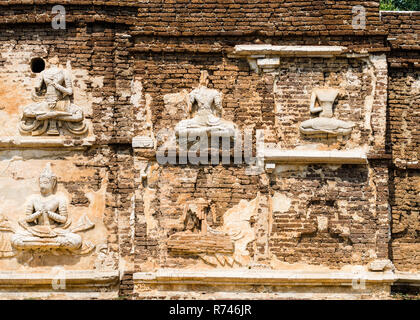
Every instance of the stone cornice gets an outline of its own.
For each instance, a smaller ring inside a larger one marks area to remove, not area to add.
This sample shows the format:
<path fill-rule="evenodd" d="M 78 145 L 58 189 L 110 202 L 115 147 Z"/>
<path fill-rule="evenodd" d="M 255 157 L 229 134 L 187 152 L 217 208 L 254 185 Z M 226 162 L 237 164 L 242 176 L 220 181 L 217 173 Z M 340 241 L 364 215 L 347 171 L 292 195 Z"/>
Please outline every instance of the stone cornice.
<path fill-rule="evenodd" d="M 236 286 L 247 285 L 268 285 L 291 286 L 323 286 L 328 285 L 351 286 L 354 280 L 359 277 L 363 279 L 368 283 L 392 284 L 399 278 L 392 272 L 369 272 L 357 273 L 336 271 L 332 272 L 318 272 L 263 270 L 250 270 L 246 269 L 230 270 L 220 270 L 190 271 L 174 269 L 161 269 L 155 272 L 144 272 L 134 273 L 133 278 L 134 283 L 161 284 L 170 284 L 177 285 L 196 284 L 217 286 L 227 284 Z"/>
<path fill-rule="evenodd" d="M 0 272 L 0 291 L 13 289 L 14 290 L 28 289 L 35 287 L 38 289 L 44 289 L 51 290 L 53 282 L 58 281 L 65 280 L 65 290 L 80 288 L 86 289 L 111 287 L 117 285 L 119 281 L 119 271 L 109 271 L 105 272 L 93 271 L 79 271 L 67 270 L 60 273 L 54 271 L 47 273 L 4 271 Z"/>
<path fill-rule="evenodd" d="M 355 150 L 342 151 L 338 150 L 325 151 L 321 150 L 286 150 L 268 149 L 263 151 L 263 156 L 266 163 L 276 163 L 299 164 L 310 164 L 314 163 L 325 164 L 368 164 L 366 152 Z"/>

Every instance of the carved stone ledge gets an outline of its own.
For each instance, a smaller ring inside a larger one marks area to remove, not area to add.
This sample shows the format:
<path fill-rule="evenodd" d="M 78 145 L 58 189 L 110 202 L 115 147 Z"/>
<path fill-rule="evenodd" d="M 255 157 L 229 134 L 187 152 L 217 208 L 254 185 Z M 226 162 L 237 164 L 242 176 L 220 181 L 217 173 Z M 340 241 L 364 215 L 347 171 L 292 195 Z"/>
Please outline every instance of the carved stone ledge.
<path fill-rule="evenodd" d="M 420 273 L 400 272 L 396 272 L 395 274 L 397 279 L 396 280 L 395 285 L 404 286 L 411 286 L 420 287 Z"/>
<path fill-rule="evenodd" d="M 134 148 L 138 148 L 153 149 L 154 147 L 154 141 L 151 137 L 147 136 L 137 136 L 132 138 L 132 147 Z"/>
<path fill-rule="evenodd" d="M 342 54 L 346 49 L 346 47 L 340 46 L 314 46 L 310 45 L 294 46 L 274 46 L 270 44 L 265 44 L 261 45 L 236 45 L 233 54 L 235 56 L 271 55 L 291 57 L 293 56 L 312 57 L 331 57 Z"/>
<path fill-rule="evenodd" d="M 4 271 L 0 272 L 0 291 L 12 291 L 25 290 L 36 288 L 36 290 L 53 290 L 52 284 L 60 281 L 60 279 L 65 279 L 65 291 L 77 289 L 91 290 L 101 288 L 109 288 L 118 285 L 119 279 L 119 270 L 102 272 L 83 270 L 81 271 L 67 270 L 59 274 L 53 271 L 49 273 L 19 272 L 11 271 Z"/>
<path fill-rule="evenodd" d="M 176 269 L 161 269 L 155 272 L 134 273 L 133 278 L 136 293 L 145 298 L 157 292 L 161 295 L 169 296 L 174 295 L 186 298 L 195 295 L 191 290 L 198 288 L 202 291 L 211 289 L 218 298 L 285 298 L 289 297 L 310 298 L 346 298 L 350 299 L 359 298 L 372 298 L 372 296 L 384 297 L 390 294 L 390 287 L 396 279 L 393 272 L 384 272 L 380 273 L 368 272 L 357 273 L 336 271 L 310 272 L 284 270 L 280 271 L 272 270 L 253 270 L 245 269 L 208 271 L 210 270 L 196 271 L 188 271 Z M 354 286 L 363 278 L 364 287 L 360 289 Z M 149 290 L 141 290 L 145 286 Z"/>
<path fill-rule="evenodd" d="M 331 151 L 309 150 L 288 150 L 266 149 L 263 154 L 266 163 L 269 168 L 273 169 L 272 163 L 295 164 L 310 164 L 314 163 L 323 164 L 368 164 L 366 152 L 356 150 L 348 151 L 333 150 Z"/>
<path fill-rule="evenodd" d="M 248 61 L 252 70 L 256 72 L 274 72 L 276 68 L 280 65 L 280 57 L 316 57 L 331 58 L 343 54 L 347 51 L 347 47 L 337 46 L 312 46 L 308 45 L 298 46 L 274 46 L 270 44 L 264 44 L 262 45 L 239 45 L 235 46 L 234 51 L 228 56 L 232 58 L 246 58 Z"/>
<path fill-rule="evenodd" d="M 90 137 L 82 139 L 71 139 L 63 137 L 50 138 L 46 137 L 24 137 L 14 136 L 12 137 L 0 137 L 0 149 L 20 149 L 25 148 L 48 149 L 55 148 L 76 149 L 85 149 L 94 145 L 96 141 L 95 137 Z"/>

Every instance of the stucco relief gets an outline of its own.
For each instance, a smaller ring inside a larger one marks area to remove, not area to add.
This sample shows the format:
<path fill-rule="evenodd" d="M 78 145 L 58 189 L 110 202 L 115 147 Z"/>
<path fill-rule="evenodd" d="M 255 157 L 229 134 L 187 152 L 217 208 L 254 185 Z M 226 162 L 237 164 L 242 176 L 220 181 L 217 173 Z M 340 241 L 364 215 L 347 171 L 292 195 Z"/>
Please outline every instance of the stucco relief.
<path fill-rule="evenodd" d="M 72 225 L 72 221 L 69 215 L 67 198 L 63 195 L 56 193 L 57 178 L 52 170 L 49 162 L 39 177 L 40 194 L 31 195 L 26 202 L 26 208 L 24 218 L 18 221 L 18 228 L 13 227 L 5 217 L 0 217 L 0 257 L 5 258 L 15 256 L 19 251 L 42 252 L 49 252 L 55 254 L 72 254 L 81 255 L 90 253 L 95 247 L 91 242 L 83 240 L 79 233 L 94 228 L 94 224 L 89 219 L 86 215 L 82 216 L 77 223 Z"/>
<path fill-rule="evenodd" d="M 180 222 L 184 227 L 183 231 L 176 233 L 169 237 L 167 244 L 169 251 L 173 254 L 193 254 L 199 256 L 205 263 L 214 267 L 221 266 L 233 267 L 238 266 L 248 266 L 251 262 L 250 254 L 246 246 L 255 239 L 255 232 L 251 225 L 251 219 L 257 215 L 257 199 L 250 202 L 242 201 L 236 206 L 226 211 L 224 215 L 222 226 L 215 228 L 210 226 L 209 221 L 215 221 L 216 217 L 215 208 L 211 201 L 200 198 L 186 204 Z"/>
<path fill-rule="evenodd" d="M 84 114 L 82 108 L 73 103 L 73 88 L 71 75 L 69 71 L 62 68 L 59 64 L 58 57 L 54 57 L 49 60 L 48 69 L 42 71 L 32 92 L 32 103 L 24 107 L 19 125 L 19 129 L 22 134 L 29 134 L 35 136 L 45 135 L 56 136 L 62 134 L 60 128 L 65 129 L 72 134 L 77 135 L 83 135 L 88 131 L 88 127 L 84 121 Z"/>
<path fill-rule="evenodd" d="M 339 93 L 339 90 L 334 88 L 318 88 L 313 90 L 311 97 L 310 108 L 311 115 L 316 113 L 317 117 L 305 121 L 300 124 L 300 130 L 303 135 L 319 135 L 326 134 L 335 136 L 340 135 L 346 135 L 350 134 L 354 126 L 353 122 L 348 122 L 334 118 L 333 105 Z M 319 107 L 315 107 L 318 103 Z"/>
<path fill-rule="evenodd" d="M 189 93 L 187 99 L 188 112 L 193 113 L 196 111 L 193 117 L 190 119 L 183 120 L 176 125 L 175 132 L 177 136 L 185 136 L 189 135 L 200 136 L 203 134 L 210 136 L 230 137 L 234 137 L 238 127 L 232 122 L 222 118 L 222 94 L 217 90 L 208 88 L 209 83 L 207 71 L 202 71 L 199 86 Z"/>

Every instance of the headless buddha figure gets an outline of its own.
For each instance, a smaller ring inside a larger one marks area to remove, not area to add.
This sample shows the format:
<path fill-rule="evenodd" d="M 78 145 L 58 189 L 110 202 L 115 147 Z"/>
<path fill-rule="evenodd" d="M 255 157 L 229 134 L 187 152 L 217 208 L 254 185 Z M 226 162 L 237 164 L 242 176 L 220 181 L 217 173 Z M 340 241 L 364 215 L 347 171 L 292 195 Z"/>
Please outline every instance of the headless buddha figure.
<path fill-rule="evenodd" d="M 197 106 L 197 112 L 193 118 L 180 121 L 175 128 L 175 132 L 177 136 L 189 134 L 198 136 L 202 133 L 206 133 L 209 137 L 211 135 L 223 137 L 234 137 L 237 129 L 236 125 L 233 122 L 221 119 L 217 114 L 222 112 L 222 96 L 220 92 L 216 90 L 208 88 L 208 73 L 204 70 L 201 74 L 200 83 L 198 87 L 188 94 L 189 102 L 191 107 Z"/>
<path fill-rule="evenodd" d="M 339 92 L 339 89 L 329 88 L 319 88 L 314 90 L 311 97 L 310 112 L 314 114 L 319 113 L 318 117 L 307 120 L 301 123 L 300 128 L 301 133 L 307 135 L 327 134 L 332 135 L 346 135 L 350 134 L 354 126 L 353 122 L 346 122 L 333 117 L 333 104 Z M 318 101 L 319 107 L 314 107 Z"/>
<path fill-rule="evenodd" d="M 55 190 L 57 179 L 51 169 L 50 164 L 47 164 L 39 179 L 40 195 L 32 195 L 28 200 L 26 207 L 26 215 L 24 219 L 19 221 L 19 225 L 25 230 L 18 232 L 12 236 L 11 241 L 13 247 L 17 249 L 24 250 L 34 249 L 38 250 L 61 249 L 65 249 L 73 251 L 79 249 L 82 244 L 82 237 L 65 229 L 72 223 L 68 218 L 67 201 L 65 197 L 60 195 L 55 195 Z"/>
<path fill-rule="evenodd" d="M 83 122 L 84 118 L 82 108 L 70 102 L 73 95 L 72 81 L 68 72 L 60 67 L 58 57 L 53 57 L 48 62 L 49 68 L 41 72 L 32 94 L 33 103 L 23 108 L 23 114 L 19 129 L 23 134 L 41 135 L 46 132 L 49 135 L 60 135 L 57 126 L 63 126 L 70 132 L 77 135 L 84 134 L 87 130 L 87 125 Z"/>

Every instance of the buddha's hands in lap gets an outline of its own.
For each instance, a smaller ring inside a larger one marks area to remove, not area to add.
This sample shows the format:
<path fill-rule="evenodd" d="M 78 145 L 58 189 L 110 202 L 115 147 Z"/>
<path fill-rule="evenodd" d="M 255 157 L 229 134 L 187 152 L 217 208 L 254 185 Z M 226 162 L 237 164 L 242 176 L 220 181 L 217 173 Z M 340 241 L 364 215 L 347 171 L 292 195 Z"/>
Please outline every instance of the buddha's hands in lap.
<path fill-rule="evenodd" d="M 57 115 L 55 111 L 51 112 L 49 112 L 38 115 L 37 115 L 36 119 L 39 120 L 43 120 L 52 119 L 56 117 L 57 117 Z"/>
<path fill-rule="evenodd" d="M 36 119 L 39 120 L 55 119 L 64 116 L 71 116 L 72 114 L 67 112 L 57 111 L 53 111 L 45 113 L 38 115 L 37 115 Z"/>

